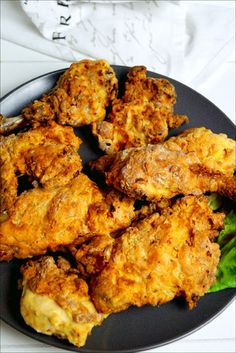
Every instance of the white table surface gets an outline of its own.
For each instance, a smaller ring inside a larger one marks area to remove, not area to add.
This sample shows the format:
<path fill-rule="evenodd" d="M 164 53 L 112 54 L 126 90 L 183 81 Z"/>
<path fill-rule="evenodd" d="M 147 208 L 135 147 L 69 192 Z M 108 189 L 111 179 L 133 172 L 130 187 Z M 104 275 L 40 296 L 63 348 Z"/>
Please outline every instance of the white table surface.
<path fill-rule="evenodd" d="M 2 56 L 1 65 L 1 96 L 28 80 L 48 72 L 67 67 L 70 63 L 54 59 L 34 51 L 30 50 L 4 40 L 1 41 L 1 52 Z M 229 305 L 218 317 L 196 332 L 178 341 L 168 345 L 147 351 L 151 353 L 158 352 L 235 352 L 235 302 Z M 220 108 L 235 123 L 235 59 L 232 54 L 230 59 L 218 69 L 213 78 L 206 84 L 199 87 L 192 87 L 205 96 Z M 38 342 L 24 335 L 2 322 L 1 325 L 1 352 L 6 352 L 10 353 L 17 352 L 29 352 L 33 353 L 46 352 L 62 352 L 62 350 Z"/>

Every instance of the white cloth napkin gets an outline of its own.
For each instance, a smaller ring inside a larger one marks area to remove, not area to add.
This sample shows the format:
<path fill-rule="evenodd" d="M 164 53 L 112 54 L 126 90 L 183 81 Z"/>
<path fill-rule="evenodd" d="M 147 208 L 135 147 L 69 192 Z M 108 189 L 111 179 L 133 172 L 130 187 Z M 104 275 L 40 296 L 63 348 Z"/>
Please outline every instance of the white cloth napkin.
<path fill-rule="evenodd" d="M 144 1 L 110 0 L 106 1 L 52 0 L 20 0 L 22 8 L 40 32 L 36 33 L 22 11 L 16 23 L 11 22 L 13 30 L 9 31 L 9 24 L 3 27 L 3 38 L 63 60 L 72 61 L 79 60 L 83 57 L 107 59 L 111 64 L 116 64 L 132 66 L 141 64 L 152 70 L 189 84 L 200 84 L 208 79 L 223 61 L 227 59 L 234 49 L 234 10 L 224 5 L 223 1 L 200 2 L 196 1 Z"/>

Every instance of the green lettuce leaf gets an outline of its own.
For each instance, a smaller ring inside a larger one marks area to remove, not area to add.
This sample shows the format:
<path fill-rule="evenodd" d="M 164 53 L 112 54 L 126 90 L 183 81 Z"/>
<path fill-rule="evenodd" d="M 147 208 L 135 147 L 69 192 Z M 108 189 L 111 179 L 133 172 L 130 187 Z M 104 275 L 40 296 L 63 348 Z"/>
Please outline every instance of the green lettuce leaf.
<path fill-rule="evenodd" d="M 217 268 L 216 279 L 214 283 L 208 291 L 209 292 L 214 292 L 219 291 L 226 288 L 236 288 L 236 213 L 232 210 L 226 217 L 224 223 L 224 229 L 220 233 L 217 239 L 217 242 L 220 246 L 221 253 L 221 257 Z"/>
<path fill-rule="evenodd" d="M 236 213 L 232 210 L 226 217 L 224 221 L 224 228 L 220 233 L 217 239 L 217 243 L 219 244 L 221 248 L 232 238 L 236 237 Z M 221 250 L 222 252 L 222 249 Z"/>

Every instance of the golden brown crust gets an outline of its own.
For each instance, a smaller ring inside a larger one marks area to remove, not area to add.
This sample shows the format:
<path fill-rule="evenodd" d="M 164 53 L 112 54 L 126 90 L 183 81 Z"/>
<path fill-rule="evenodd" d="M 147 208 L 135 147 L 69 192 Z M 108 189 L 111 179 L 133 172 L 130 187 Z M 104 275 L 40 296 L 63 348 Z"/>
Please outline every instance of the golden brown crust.
<path fill-rule="evenodd" d="M 232 176 L 236 167 L 236 142 L 232 139 L 228 138 L 227 135 L 221 133 L 217 134 L 213 133 L 211 130 L 204 127 L 197 128 L 191 128 L 186 130 L 180 134 L 169 139 L 164 143 L 166 147 L 172 150 L 176 150 L 180 149 L 185 152 L 195 152 L 200 160 L 202 165 L 206 166 L 209 170 L 218 171 L 229 176 Z"/>
<path fill-rule="evenodd" d="M 77 151 L 82 141 L 75 135 L 71 127 L 63 127 L 53 122 L 47 126 L 38 128 L 21 133 L 17 135 L 11 135 L 7 137 L 1 137 L 0 151 L 1 149 L 0 160 L 1 206 L 1 212 L 6 211 L 10 214 L 15 202 L 17 199 L 18 175 L 27 175 L 34 186 L 35 182 L 45 187 L 54 187 L 57 185 L 63 185 L 69 182 L 82 168 L 82 163 Z"/>
<path fill-rule="evenodd" d="M 31 260 L 27 261 L 24 265 L 22 265 L 20 270 L 23 277 L 23 282 L 26 281 L 29 289 L 38 294 L 51 296 L 50 297 L 55 300 L 58 296 L 60 297 L 64 286 L 68 288 L 74 289 L 74 291 L 79 290 L 80 286 L 80 293 L 86 296 L 88 293 L 88 288 L 85 282 L 79 278 L 75 271 L 71 267 L 68 261 L 59 256 L 57 263 L 54 261 L 53 257 L 49 256 L 39 258 L 38 260 Z"/>
<path fill-rule="evenodd" d="M 114 191 L 106 194 L 100 191 L 96 185 L 86 175 L 80 174 L 66 185 L 43 189 L 39 188 L 34 189 L 20 195 L 15 204 L 14 208 L 10 217 L 0 224 L 0 261 L 9 261 L 14 257 L 21 258 L 25 258 L 43 254 L 49 249 L 54 251 L 62 246 L 66 246 L 72 243 L 76 240 L 81 243 L 91 236 L 114 233 L 127 227 L 135 216 L 134 207 L 134 200 L 128 198 Z"/>
<path fill-rule="evenodd" d="M 133 216 L 130 215 L 126 222 L 123 223 L 123 230 L 121 223 L 119 227 L 119 218 L 118 214 L 120 213 L 121 219 L 125 219 L 125 207 L 123 212 L 121 208 L 122 204 L 121 200 L 125 198 L 122 194 L 114 195 L 116 194 L 113 189 L 106 197 L 106 202 L 113 214 L 112 218 L 107 217 L 105 222 L 113 220 L 115 224 L 114 218 L 118 219 L 116 224 L 117 230 L 112 232 L 110 227 L 110 233 L 97 236 L 96 235 L 90 238 L 81 240 L 80 238 L 67 247 L 67 248 L 76 260 L 77 266 L 80 272 L 85 278 L 93 276 L 101 271 L 109 261 L 112 254 L 112 250 L 114 243 L 114 238 L 118 238 L 131 223 L 133 227 L 139 221 L 149 216 L 158 210 L 165 208 L 171 205 L 171 201 L 167 200 L 157 203 L 138 202 L 134 204 L 135 211 L 133 212 Z M 94 226 L 100 221 L 102 225 L 102 213 L 100 218 L 96 215 L 94 218 Z M 120 205 L 118 201 L 120 197 Z M 129 221 L 132 218 L 132 223 Z"/>
<path fill-rule="evenodd" d="M 74 244 L 70 245 L 69 249 L 76 261 L 78 270 L 83 276 L 87 277 L 99 273 L 106 265 L 109 261 L 111 256 L 114 240 L 110 235 L 101 235 L 99 236 L 95 236 L 90 239 L 78 247 Z"/>
<path fill-rule="evenodd" d="M 98 139 L 100 148 L 109 154 L 111 154 L 127 148 L 145 145 L 150 143 L 154 144 L 164 140 L 168 133 L 168 127 L 176 127 L 188 121 L 187 117 L 183 115 L 173 116 L 173 108 L 176 101 L 176 95 L 174 87 L 168 80 L 162 79 L 146 78 L 146 68 L 142 66 L 138 66 L 132 68 L 128 74 L 128 78 L 125 84 L 125 92 L 123 98 L 114 100 L 112 106 L 112 110 L 108 117 L 107 121 L 92 124 L 92 132 Z"/>
<path fill-rule="evenodd" d="M 87 224 L 92 234 L 109 234 L 114 236 L 119 233 L 130 225 L 132 220 L 137 216 L 134 209 L 134 199 L 130 198 L 119 192 L 115 190 L 111 189 L 112 190 L 100 191 L 102 195 L 102 202 L 93 202 L 89 208 L 87 220 Z"/>
<path fill-rule="evenodd" d="M 74 126 L 80 126 L 103 120 L 105 118 L 106 110 L 111 101 L 117 97 L 118 83 L 115 73 L 106 60 L 83 60 L 72 64 L 59 79 L 55 88 L 48 94 L 43 96 L 41 100 L 37 100 L 27 107 L 23 109 L 22 114 L 24 118 L 31 121 L 40 123 L 54 119 L 59 123 Z"/>
<path fill-rule="evenodd" d="M 88 291 L 88 285 L 83 279 L 79 278 L 75 271 L 71 268 L 69 263 L 64 258 L 58 258 L 57 264 L 52 257 L 48 256 L 34 261 L 29 261 L 21 267 L 22 280 L 21 284 L 23 291 L 21 301 L 21 313 L 27 324 L 28 324 L 40 332 L 48 334 L 55 334 L 60 337 L 69 339 L 69 341 L 78 346 L 82 346 L 85 342 L 93 327 L 101 324 L 105 316 L 97 312 L 92 303 Z M 40 307 L 35 307 L 33 300 L 39 300 Z M 50 312 L 50 307 L 54 309 Z"/>
<path fill-rule="evenodd" d="M 223 226 L 224 214 L 220 213 L 216 214 L 209 208 L 207 197 L 188 196 L 177 201 L 173 207 L 164 210 L 161 215 L 156 213 L 138 223 L 135 227 L 131 227 L 119 238 L 115 242 L 110 260 L 106 266 L 92 281 L 92 299 L 98 311 L 106 313 L 121 311 L 132 305 L 140 306 L 148 304 L 157 305 L 168 301 L 179 295 L 184 295 L 191 309 L 194 306 L 198 297 L 203 296 L 215 279 L 216 268 L 220 257 L 219 245 L 211 242 Z"/>

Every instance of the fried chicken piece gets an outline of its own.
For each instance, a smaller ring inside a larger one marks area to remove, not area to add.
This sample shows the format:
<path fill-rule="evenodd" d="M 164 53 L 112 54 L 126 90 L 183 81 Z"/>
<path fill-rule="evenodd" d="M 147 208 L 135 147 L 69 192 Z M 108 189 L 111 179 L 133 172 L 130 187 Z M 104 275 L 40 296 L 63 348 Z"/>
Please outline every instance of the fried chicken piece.
<path fill-rule="evenodd" d="M 82 141 L 75 135 L 71 127 L 63 127 L 53 122 L 47 126 L 38 128 L 21 133 L 17 135 L 11 135 L 7 137 L 1 137 L 0 144 L 0 177 L 1 189 L 0 193 L 1 199 L 1 212 L 7 211 L 10 215 L 17 198 L 18 180 L 18 176 L 27 175 L 33 185 L 38 184 L 45 187 L 53 187 L 66 184 L 82 169 L 82 162 L 77 152 Z"/>
<path fill-rule="evenodd" d="M 132 68 L 128 75 L 128 79 L 125 85 L 125 92 L 123 98 L 114 100 L 112 104 L 112 110 L 108 117 L 108 120 L 92 124 L 92 132 L 98 139 L 100 148 L 108 154 L 117 152 L 126 148 L 142 146 L 150 143 L 154 144 L 164 140 L 168 133 L 168 128 L 175 128 L 188 121 L 187 117 L 183 115 L 173 115 L 173 108 L 176 101 L 176 93 L 174 87 L 169 81 L 164 79 L 146 78 L 146 68 L 143 66 L 137 66 Z"/>
<path fill-rule="evenodd" d="M 95 236 L 89 239 L 89 240 L 78 247 L 74 243 L 68 247 L 71 253 L 75 259 L 77 264 L 77 268 L 82 275 L 86 277 L 99 273 L 106 265 L 109 261 L 111 256 L 114 240 L 110 235 L 106 234 L 106 235 Z"/>
<path fill-rule="evenodd" d="M 77 264 L 77 268 L 78 268 L 80 272 L 85 278 L 90 277 L 100 272 L 105 266 L 109 261 L 112 253 L 112 249 L 114 244 L 114 239 L 120 236 L 124 230 L 124 229 L 119 228 L 119 230 L 115 232 L 109 234 L 105 234 L 93 237 L 86 240 L 81 245 L 81 241 L 79 238 L 79 242 L 76 241 L 67 247 L 67 248 L 74 258 Z M 132 225 L 149 216 L 161 208 L 167 208 L 170 204 L 169 199 L 168 202 L 153 203 L 141 202 L 134 202 L 134 216 L 132 219 Z M 114 202 L 110 204 L 113 209 L 115 204 Z M 114 191 L 107 195 L 111 196 Z M 127 221 L 126 225 L 129 223 Z"/>
<path fill-rule="evenodd" d="M 40 100 L 36 100 L 22 111 L 22 117 L 27 120 L 41 123 L 50 120 L 54 120 L 63 125 L 80 126 L 103 120 L 105 118 L 106 110 L 111 101 L 115 99 L 117 95 L 118 86 L 118 82 L 114 71 L 107 61 L 103 60 L 82 60 L 71 65 L 59 79 L 56 86 L 52 91 L 45 95 Z"/>
<path fill-rule="evenodd" d="M 57 264 L 52 257 L 48 256 L 34 261 L 31 260 L 21 267 L 22 281 L 21 285 L 23 289 L 20 304 L 20 311 L 26 323 L 38 332 L 48 335 L 55 335 L 59 338 L 66 339 L 71 343 L 79 347 L 84 345 L 88 336 L 94 326 L 99 325 L 108 316 L 97 312 L 89 296 L 87 283 L 76 274 L 65 259 L 59 257 Z"/>
<path fill-rule="evenodd" d="M 83 242 L 88 238 L 95 235 L 111 234 L 129 226 L 132 220 L 135 216 L 134 207 L 134 200 L 128 198 L 113 191 L 106 195 L 85 175 L 80 174 L 66 185 L 49 188 L 36 188 L 21 194 L 15 204 L 14 209 L 10 217 L 0 224 L 0 261 L 8 261 L 15 257 L 18 258 L 25 258 L 43 254 L 48 250 L 54 251 L 63 246 L 67 246 L 76 240 L 77 244 Z"/>
<path fill-rule="evenodd" d="M 134 227 L 128 228 L 115 242 L 110 260 L 106 267 L 91 281 L 91 297 L 98 312 L 109 313 L 116 312 L 127 309 L 130 305 L 141 306 L 148 304 L 158 305 L 171 300 L 177 296 L 183 295 L 186 299 L 190 308 L 194 307 L 198 299 L 205 294 L 215 279 L 216 270 L 220 255 L 219 245 L 212 242 L 218 231 L 223 227 L 224 213 L 213 213 L 208 204 L 208 199 L 204 196 L 187 196 L 177 201 L 173 207 L 163 210 L 161 215 L 156 213 L 143 220 Z"/>
<path fill-rule="evenodd" d="M 217 192 L 223 195 L 230 197 L 236 194 L 236 178 L 219 172 L 221 171 L 208 169 L 201 161 L 195 152 L 184 152 L 180 149 L 172 150 L 168 149 L 164 144 L 159 144 L 155 145 L 150 145 L 138 148 L 131 148 L 120 152 L 112 156 L 105 156 L 91 163 L 91 167 L 104 172 L 106 183 L 113 186 L 117 189 L 132 197 L 139 199 L 146 199 L 153 202 L 171 198 L 177 195 L 182 194 L 186 195 L 191 194 L 198 195 L 207 192 Z"/>
<path fill-rule="evenodd" d="M 174 151 L 179 150 L 186 152 L 195 152 L 200 160 L 202 165 L 212 170 L 220 172 L 227 175 L 232 176 L 236 167 L 236 144 L 234 140 L 229 138 L 224 133 L 216 134 L 211 131 L 211 130 L 204 127 L 198 128 L 191 128 L 186 130 L 177 136 L 171 138 L 164 142 L 164 146 Z"/>

